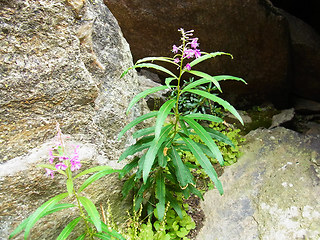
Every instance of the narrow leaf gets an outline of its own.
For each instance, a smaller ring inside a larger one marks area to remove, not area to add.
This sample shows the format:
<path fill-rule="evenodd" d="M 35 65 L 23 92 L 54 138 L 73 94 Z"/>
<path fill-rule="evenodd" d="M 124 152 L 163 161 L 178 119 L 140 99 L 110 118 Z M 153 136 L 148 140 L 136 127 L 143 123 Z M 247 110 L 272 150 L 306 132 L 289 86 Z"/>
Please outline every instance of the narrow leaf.
<path fill-rule="evenodd" d="M 99 213 L 96 208 L 95 206 L 90 199 L 89 199 L 85 197 L 81 196 L 80 195 L 79 200 L 87 212 L 92 221 L 96 228 L 98 232 L 101 232 L 102 230 L 101 226 L 101 222 Z"/>
<path fill-rule="evenodd" d="M 135 175 L 132 175 L 123 185 L 122 190 L 122 194 L 123 198 L 125 198 L 133 187 L 134 187 L 135 183 Z"/>
<path fill-rule="evenodd" d="M 186 134 L 188 137 L 190 134 L 190 133 L 185 123 L 182 119 L 179 119 L 179 122 L 182 129 L 185 135 Z"/>
<path fill-rule="evenodd" d="M 79 193 L 84 190 L 84 189 L 95 181 L 103 177 L 108 174 L 119 172 L 120 172 L 120 170 L 112 169 L 107 169 L 96 173 L 88 178 L 80 187 L 78 191 L 78 193 Z"/>
<path fill-rule="evenodd" d="M 220 164 L 221 165 L 223 166 L 224 162 L 222 155 L 218 147 L 213 140 L 207 131 L 198 123 L 192 119 L 187 118 L 183 118 L 190 126 L 190 127 L 194 129 L 194 130 L 201 139 L 208 147 L 211 151 L 214 156 L 216 157 Z"/>
<path fill-rule="evenodd" d="M 189 169 L 185 166 L 180 157 L 178 153 L 175 148 L 171 148 L 169 152 L 169 155 L 173 163 L 175 170 L 175 174 L 181 188 L 184 189 L 188 186 L 189 182 L 191 184 L 195 184 L 193 180 L 192 174 L 190 173 Z"/>
<path fill-rule="evenodd" d="M 191 70 L 191 71 L 188 72 L 190 73 L 197 76 L 210 80 L 217 88 L 221 93 L 222 91 L 220 85 L 216 79 L 214 79 L 216 78 L 206 73 L 204 73 L 200 71 Z"/>
<path fill-rule="evenodd" d="M 170 83 L 177 78 L 171 77 L 168 78 L 166 78 L 165 81 L 166 86 L 167 86 L 170 90 L 172 86 L 170 86 Z"/>
<path fill-rule="evenodd" d="M 92 168 L 91 168 L 83 171 L 76 175 L 73 179 L 76 179 L 80 177 L 89 173 L 95 172 L 108 169 L 112 169 L 111 168 L 110 166 L 97 166 Z"/>
<path fill-rule="evenodd" d="M 169 138 L 169 134 L 173 126 L 174 125 L 166 125 L 162 130 L 158 139 L 155 138 L 152 142 L 152 143 L 149 149 L 146 154 L 145 160 L 143 166 L 143 180 L 145 184 L 147 180 L 152 166 L 154 162 L 156 155 L 161 145 L 165 140 Z"/>
<path fill-rule="evenodd" d="M 54 205 L 58 203 L 60 201 L 68 196 L 68 193 L 62 193 L 50 199 L 39 207 L 32 215 L 27 224 L 25 230 L 24 238 L 27 239 L 30 233 L 31 228 L 32 228 L 37 221 L 43 216 L 44 216 L 44 213 L 48 210 Z"/>
<path fill-rule="evenodd" d="M 198 90 L 189 90 L 187 91 L 201 96 L 202 96 L 211 100 L 218 103 L 235 116 L 240 122 L 243 126 L 243 121 L 241 117 L 234 107 L 229 103 L 226 101 L 214 95 L 204 91 Z"/>
<path fill-rule="evenodd" d="M 122 131 L 120 132 L 118 136 L 118 140 L 120 140 L 120 139 L 124 134 L 126 132 L 133 127 L 139 123 L 147 119 L 154 117 L 158 114 L 158 111 L 153 111 L 155 112 L 150 112 L 141 116 L 138 117 L 132 121 L 122 129 Z"/>
<path fill-rule="evenodd" d="M 166 73 L 171 76 L 175 78 L 176 79 L 178 79 L 178 77 L 170 71 L 167 69 L 163 67 L 156 64 L 148 63 L 140 63 L 142 64 L 138 64 L 133 67 L 136 68 L 152 68 L 163 72 Z"/>
<path fill-rule="evenodd" d="M 102 226 L 102 231 L 106 232 L 105 233 L 110 235 L 117 240 L 126 240 L 122 235 L 113 229 L 110 229 L 105 223 L 101 222 Z"/>
<path fill-rule="evenodd" d="M 70 222 L 62 231 L 59 235 L 56 240 L 63 240 L 67 239 L 67 238 L 70 234 L 81 219 L 81 217 L 79 217 L 75 219 Z"/>
<path fill-rule="evenodd" d="M 180 136 L 189 148 L 200 164 L 202 168 L 203 168 L 210 178 L 214 183 L 216 187 L 221 195 L 223 194 L 223 190 L 222 185 L 219 179 L 218 178 L 217 174 L 210 161 L 204 154 L 197 144 L 189 138 L 185 138 L 184 136 Z"/>
<path fill-rule="evenodd" d="M 141 59 L 136 62 L 136 64 L 139 64 L 143 62 L 154 61 L 161 61 L 170 63 L 175 65 L 179 67 L 179 64 L 175 63 L 173 58 L 163 57 L 146 57 L 142 59 Z"/>
<path fill-rule="evenodd" d="M 169 202 L 170 202 L 170 206 L 173 208 L 180 218 L 181 219 L 183 218 L 182 211 L 182 210 L 178 202 L 177 201 L 168 190 L 166 193 L 166 196 Z"/>
<path fill-rule="evenodd" d="M 129 104 L 127 109 L 126 114 L 128 114 L 130 110 L 134 105 L 136 103 L 141 99 L 146 97 L 148 95 L 168 88 L 170 87 L 164 86 L 156 86 L 158 87 L 154 87 L 146 90 L 138 94 L 133 98 Z"/>
<path fill-rule="evenodd" d="M 235 147 L 232 141 L 226 136 L 222 133 L 218 131 L 208 127 L 204 127 L 205 130 L 209 133 L 211 137 L 217 140 L 225 143 L 231 146 L 231 147 Z"/>
<path fill-rule="evenodd" d="M 191 62 L 190 61 L 190 66 L 192 67 L 201 62 L 214 57 L 221 55 L 227 55 L 231 56 L 232 59 L 234 57 L 231 54 L 223 52 L 219 52 L 207 53 L 201 52 L 202 54 L 202 56 L 196 59 Z"/>
<path fill-rule="evenodd" d="M 73 190 L 74 190 L 73 186 L 73 182 L 72 179 L 67 179 L 66 183 L 67 187 L 67 189 L 69 196 L 72 196 L 73 194 Z"/>
<path fill-rule="evenodd" d="M 139 157 L 135 157 L 131 162 L 127 164 L 120 170 L 119 174 L 119 178 L 121 179 L 130 172 L 133 168 L 137 167 L 139 159 Z"/>
<path fill-rule="evenodd" d="M 169 113 L 175 104 L 176 102 L 175 98 L 170 100 L 164 103 L 161 107 L 158 112 L 157 119 L 155 127 L 155 139 L 158 139 L 163 125 Z"/>
<path fill-rule="evenodd" d="M 165 168 L 167 164 L 167 151 L 169 147 L 170 149 L 170 141 L 165 141 L 161 146 L 159 150 L 157 155 L 158 159 L 158 162 L 160 167 Z"/>
<path fill-rule="evenodd" d="M 118 160 L 119 162 L 123 160 L 127 157 L 143 150 L 149 147 L 150 147 L 151 143 L 154 138 L 154 136 L 147 136 L 141 139 L 133 145 L 129 146 L 121 155 Z"/>
<path fill-rule="evenodd" d="M 79 236 L 76 240 L 81 240 L 85 239 L 86 235 L 86 233 L 83 233 L 83 234 Z"/>
<path fill-rule="evenodd" d="M 156 197 L 159 201 L 156 205 L 156 207 L 158 215 L 159 220 L 162 221 L 164 217 L 165 213 L 165 191 L 166 193 L 164 178 L 162 171 L 157 174 L 156 181 Z"/>
<path fill-rule="evenodd" d="M 148 127 L 148 128 L 141 129 L 132 134 L 132 137 L 135 139 L 143 136 L 148 135 L 154 132 L 155 127 L 153 125 L 152 127 Z"/>
<path fill-rule="evenodd" d="M 186 118 L 190 119 L 205 120 L 219 123 L 223 122 L 223 119 L 219 118 L 219 117 L 208 114 L 195 113 L 189 114 L 183 117 Z"/>

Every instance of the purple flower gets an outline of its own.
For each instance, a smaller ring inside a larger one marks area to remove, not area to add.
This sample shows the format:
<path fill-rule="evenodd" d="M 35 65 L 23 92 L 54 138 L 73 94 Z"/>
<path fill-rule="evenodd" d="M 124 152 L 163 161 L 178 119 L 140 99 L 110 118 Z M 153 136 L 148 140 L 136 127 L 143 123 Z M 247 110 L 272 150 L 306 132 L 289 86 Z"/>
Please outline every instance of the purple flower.
<path fill-rule="evenodd" d="M 79 170 L 81 168 L 81 164 L 80 161 L 71 161 L 71 169 L 70 167 L 71 171 Z"/>
<path fill-rule="evenodd" d="M 49 160 L 50 164 L 54 164 L 53 163 L 55 156 L 53 154 L 53 150 L 52 148 L 49 152 L 49 156 L 50 156 Z"/>
<path fill-rule="evenodd" d="M 177 46 L 175 45 L 173 45 L 172 53 L 173 52 L 174 53 L 178 53 L 178 49 L 179 50 Z"/>
<path fill-rule="evenodd" d="M 179 63 L 180 61 L 180 59 L 179 58 L 175 58 L 174 61 L 175 63 Z"/>
<path fill-rule="evenodd" d="M 199 58 L 201 55 L 201 53 L 199 49 L 196 49 L 195 48 L 194 53 L 195 58 Z"/>
<path fill-rule="evenodd" d="M 52 180 L 54 177 L 54 171 L 50 169 L 46 168 L 45 167 L 46 173 L 47 176 L 51 176 Z"/>
<path fill-rule="evenodd" d="M 199 38 L 193 38 L 191 43 L 190 43 L 192 48 L 196 49 L 199 45 L 199 43 L 197 43 L 198 39 Z"/>
<path fill-rule="evenodd" d="M 67 168 L 67 166 L 63 163 L 61 162 L 57 164 L 56 163 L 55 167 L 57 170 L 61 169 L 62 170 L 66 170 Z"/>
<path fill-rule="evenodd" d="M 189 72 L 191 69 L 191 67 L 189 63 L 187 63 L 185 67 L 185 70 L 186 68 Z"/>
<path fill-rule="evenodd" d="M 193 57 L 194 55 L 194 50 L 190 49 L 186 49 L 184 52 L 184 57 L 189 59 Z"/>

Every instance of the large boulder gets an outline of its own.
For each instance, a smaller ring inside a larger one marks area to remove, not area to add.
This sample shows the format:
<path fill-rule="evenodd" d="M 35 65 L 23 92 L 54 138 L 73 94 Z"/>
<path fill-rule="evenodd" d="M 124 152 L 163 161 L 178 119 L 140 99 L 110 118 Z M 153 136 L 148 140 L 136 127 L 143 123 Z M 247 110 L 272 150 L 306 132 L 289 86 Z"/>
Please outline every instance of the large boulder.
<path fill-rule="evenodd" d="M 295 17 L 284 11 L 280 12 L 288 19 L 290 31 L 292 48 L 292 53 L 293 61 L 292 59 L 293 69 L 292 75 L 293 81 L 293 93 L 297 96 L 308 99 L 316 101 L 320 101 L 320 34 L 311 27 L 300 19 Z"/>
<path fill-rule="evenodd" d="M 224 93 L 227 99 L 238 106 L 249 105 L 257 105 L 267 100 L 271 101 L 278 106 L 285 106 L 288 102 L 288 74 L 290 62 L 290 38 L 286 20 L 271 4 L 268 0 L 254 0 L 242 1 L 234 0 L 226 1 L 222 0 L 180 1 L 165 0 L 161 1 L 103 0 L 106 4 L 118 21 L 125 37 L 129 43 L 133 56 L 135 60 L 148 56 L 169 56 L 173 44 L 178 44 L 180 37 L 177 30 L 182 27 L 186 30 L 194 29 L 200 43 L 200 49 L 207 52 L 218 51 L 230 52 L 234 56 L 233 60 L 228 57 L 219 57 L 201 64 L 195 68 L 214 75 L 221 74 L 229 74 L 244 78 L 248 82 L 248 86 L 238 82 L 224 83 Z"/>
<path fill-rule="evenodd" d="M 220 178 L 224 187 L 225 194 L 221 197 L 216 189 L 206 193 L 201 206 L 205 214 L 204 226 L 196 238 L 200 240 L 238 240 L 275 239 L 279 240 L 298 239 L 320 239 L 320 160 L 319 137 L 305 136 L 284 128 L 280 127 L 272 130 L 259 129 L 247 134 L 247 141 L 243 149 L 244 154 L 237 163 L 225 169 L 224 173 Z"/>
<path fill-rule="evenodd" d="M 57 176 L 52 180 L 44 175 L 44 170 L 36 167 L 37 163 L 48 163 L 48 151 L 54 144 L 56 122 L 60 123 L 63 133 L 69 135 L 69 141 L 80 146 L 80 158 L 86 161 L 85 168 L 100 164 L 105 164 L 117 167 L 116 162 L 125 145 L 132 141 L 128 137 L 121 141 L 117 141 L 117 135 L 123 126 L 144 110 L 143 105 L 137 105 L 129 116 L 125 116 L 125 110 L 132 97 L 140 91 L 137 73 L 131 73 L 122 79 L 118 78 L 126 68 L 132 65 L 132 59 L 128 45 L 121 32 L 116 20 L 101 0 L 90 1 L 76 0 L 45 0 L 41 1 L 9 0 L 0 0 L 0 127 L 1 131 L 0 150 L 0 239 L 7 239 L 9 233 L 24 219 L 45 201 L 55 195 L 66 191 L 64 179 Z M 91 189 L 87 196 L 98 204 L 102 204 L 107 209 L 106 202 L 110 199 L 111 208 L 115 211 L 115 219 L 120 222 L 126 217 L 125 210 L 129 208 L 131 203 L 121 203 L 120 198 L 121 183 L 114 174 L 105 181 L 101 181 Z M 72 219 L 73 214 L 65 213 L 39 224 L 32 234 L 32 239 L 54 239 L 66 222 Z"/>

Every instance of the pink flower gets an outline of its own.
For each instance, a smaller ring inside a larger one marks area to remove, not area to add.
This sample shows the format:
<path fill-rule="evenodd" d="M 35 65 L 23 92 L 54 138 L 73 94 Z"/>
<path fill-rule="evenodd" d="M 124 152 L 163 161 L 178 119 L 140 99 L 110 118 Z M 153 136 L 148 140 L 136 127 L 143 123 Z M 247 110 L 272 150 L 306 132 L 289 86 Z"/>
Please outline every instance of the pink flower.
<path fill-rule="evenodd" d="M 177 46 L 175 45 L 173 45 L 172 53 L 173 52 L 174 53 L 178 53 L 178 49 L 179 50 Z"/>
<path fill-rule="evenodd" d="M 61 169 L 62 170 L 66 170 L 67 168 L 67 166 L 63 163 L 61 162 L 57 164 L 56 163 L 55 167 L 57 170 Z"/>
<path fill-rule="evenodd" d="M 191 43 L 190 43 L 192 48 L 196 49 L 199 45 L 197 42 L 198 40 L 198 38 L 193 38 Z"/>
<path fill-rule="evenodd" d="M 180 61 L 180 59 L 179 58 L 175 58 L 174 61 L 175 63 L 179 63 Z"/>
<path fill-rule="evenodd" d="M 52 148 L 49 152 L 49 156 L 50 156 L 49 160 L 50 164 L 54 164 L 53 163 L 55 156 L 53 154 L 53 150 Z"/>
<path fill-rule="evenodd" d="M 201 53 L 199 49 L 196 49 L 195 48 L 194 53 L 195 58 L 199 58 L 201 55 Z"/>
<path fill-rule="evenodd" d="M 185 70 L 186 68 L 189 72 L 191 69 L 191 67 L 189 63 L 187 63 L 185 67 Z"/>
<path fill-rule="evenodd" d="M 46 173 L 47 176 L 51 176 L 52 180 L 54 177 L 54 171 L 50 169 L 46 168 L 45 167 Z"/>
<path fill-rule="evenodd" d="M 81 168 L 81 164 L 80 161 L 71 161 L 71 169 L 70 167 L 71 171 L 79 170 Z"/>
<path fill-rule="evenodd" d="M 190 49 L 186 49 L 184 52 L 184 57 L 189 59 L 193 57 L 194 55 L 194 50 Z"/>

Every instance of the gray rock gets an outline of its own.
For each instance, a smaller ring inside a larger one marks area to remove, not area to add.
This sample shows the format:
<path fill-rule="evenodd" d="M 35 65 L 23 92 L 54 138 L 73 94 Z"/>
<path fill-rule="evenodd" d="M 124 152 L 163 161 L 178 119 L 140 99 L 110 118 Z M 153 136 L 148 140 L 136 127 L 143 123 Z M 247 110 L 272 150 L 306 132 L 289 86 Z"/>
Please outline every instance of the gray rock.
<path fill-rule="evenodd" d="M 289 109 L 283 110 L 278 114 L 273 116 L 272 119 L 272 126 L 271 124 L 270 128 L 274 128 L 279 126 L 284 123 L 291 121 L 294 117 L 295 112 L 293 108 Z"/>
<path fill-rule="evenodd" d="M 137 74 L 133 71 L 120 80 L 119 76 L 126 68 L 132 65 L 132 59 L 128 45 L 121 32 L 116 20 L 101 0 L 86 1 L 80 0 L 54 0 L 32 1 L 19 0 L 9 1 L 0 0 L 0 162 L 0 239 L 7 239 L 9 233 L 24 219 L 38 207 L 52 196 L 66 191 L 64 180 L 57 176 L 52 180 L 44 176 L 44 170 L 35 166 L 40 163 L 47 163 L 48 150 L 53 144 L 56 122 L 60 123 L 62 132 L 69 135 L 69 140 L 80 145 L 81 156 L 86 162 L 83 168 L 104 164 L 120 167 L 116 162 L 124 147 L 132 141 L 127 135 L 122 141 L 117 141 L 117 133 L 134 117 L 143 113 L 146 109 L 143 104 L 137 105 L 127 117 L 125 111 L 129 102 L 140 90 Z M 99 207 L 101 203 L 105 210 L 109 198 L 116 222 L 123 222 L 131 203 L 120 201 L 121 182 L 113 175 L 91 186 L 86 193 Z M 65 212 L 47 218 L 36 226 L 32 233 L 31 239 L 55 239 L 66 223 L 72 219 L 74 212 Z"/>
<path fill-rule="evenodd" d="M 307 137 L 287 129 L 279 127 L 272 130 L 259 129 L 247 134 L 247 141 L 243 149 L 244 154 L 237 163 L 225 169 L 224 173 L 220 178 L 224 187 L 225 194 L 221 197 L 216 189 L 206 193 L 202 205 L 206 220 L 197 238 L 201 240 L 243 240 L 264 239 L 269 240 L 320 239 L 320 202 L 319 198 L 320 190 L 320 168 L 318 164 L 320 151 L 319 146 L 320 142 L 319 138 Z"/>
<path fill-rule="evenodd" d="M 287 105 L 289 89 L 287 81 L 289 68 L 290 46 L 289 31 L 287 21 L 272 5 L 269 0 L 249 0 L 245 1 L 231 0 L 227 2 L 223 0 L 176 1 L 168 0 L 157 1 L 151 0 L 138 1 L 126 0 L 103 0 L 106 4 L 118 21 L 126 39 L 129 43 L 135 61 L 146 56 L 173 56 L 170 52 L 173 44 L 178 44 L 180 36 L 177 30 L 182 27 L 186 30 L 194 29 L 200 43 L 200 50 L 208 52 L 218 51 L 229 52 L 235 57 L 232 61 L 229 57 L 222 56 L 199 64 L 194 68 L 213 75 L 226 74 L 242 77 L 247 81 L 248 85 L 238 82 L 224 82 L 222 87 L 224 95 L 234 105 L 257 105 L 269 100 L 278 105 Z M 176 71 L 174 66 L 171 71 Z"/>

